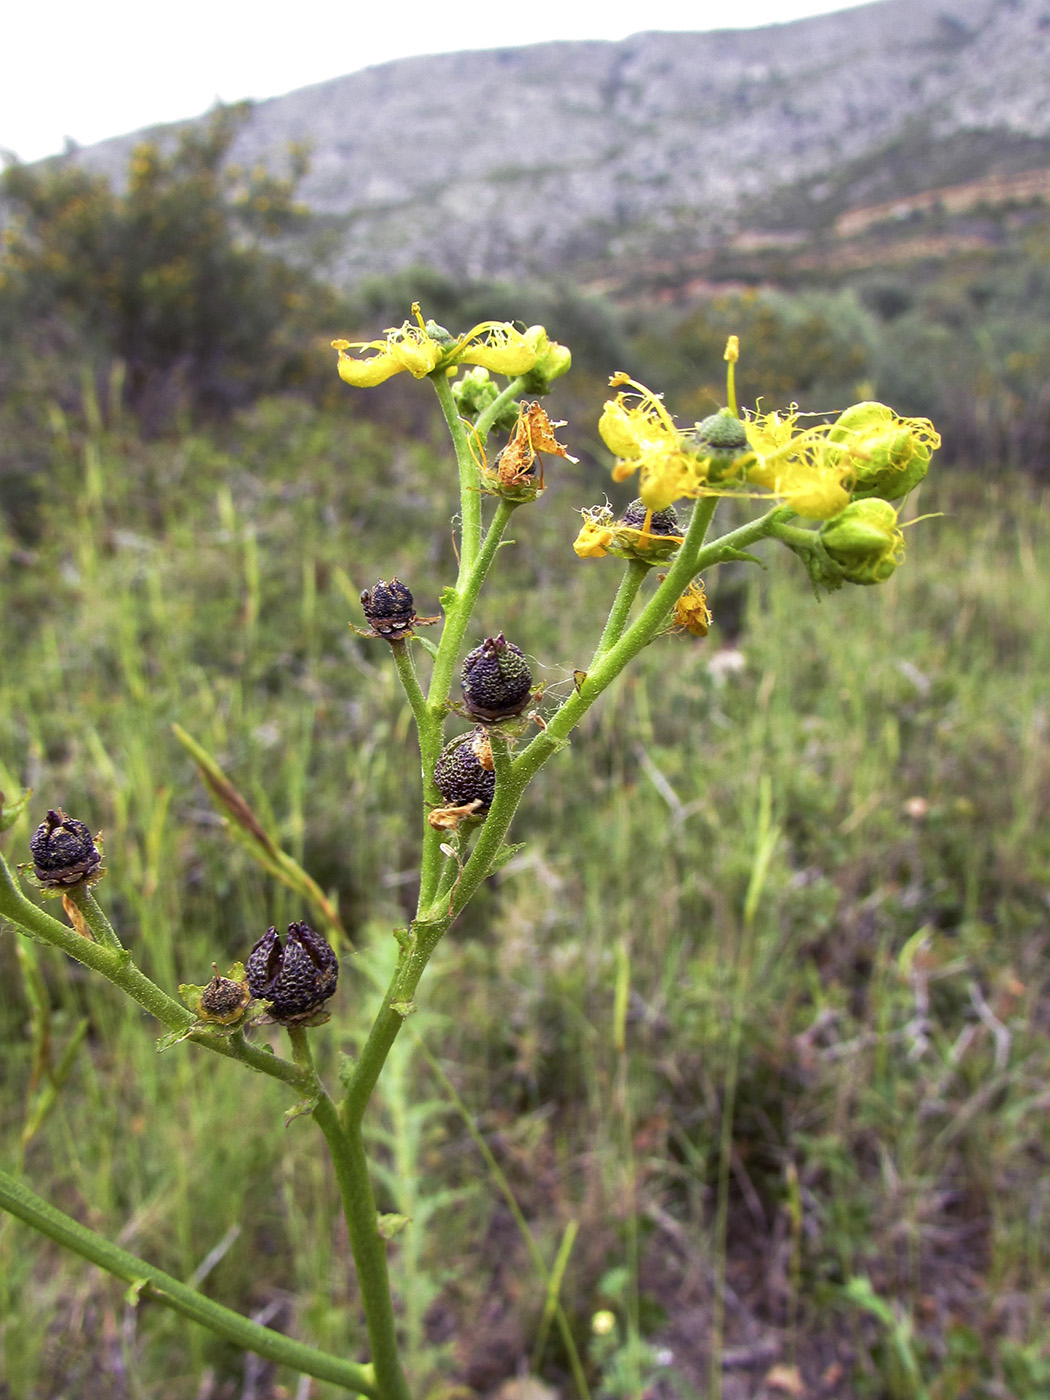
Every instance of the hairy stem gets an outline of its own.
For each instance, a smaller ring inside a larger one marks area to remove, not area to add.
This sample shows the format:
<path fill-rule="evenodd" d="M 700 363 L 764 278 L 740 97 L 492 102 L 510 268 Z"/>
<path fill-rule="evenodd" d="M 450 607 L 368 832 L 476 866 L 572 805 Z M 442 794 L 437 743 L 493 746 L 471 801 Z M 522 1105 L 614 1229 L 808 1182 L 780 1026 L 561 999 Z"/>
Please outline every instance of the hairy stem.
<path fill-rule="evenodd" d="M 406 1380 L 401 1367 L 386 1258 L 386 1244 L 379 1232 L 377 1212 L 359 1123 L 345 1125 L 328 1095 L 323 1091 L 312 1114 L 327 1142 L 340 1191 L 366 1317 L 371 1349 L 371 1366 L 381 1400 L 411 1400 Z"/>

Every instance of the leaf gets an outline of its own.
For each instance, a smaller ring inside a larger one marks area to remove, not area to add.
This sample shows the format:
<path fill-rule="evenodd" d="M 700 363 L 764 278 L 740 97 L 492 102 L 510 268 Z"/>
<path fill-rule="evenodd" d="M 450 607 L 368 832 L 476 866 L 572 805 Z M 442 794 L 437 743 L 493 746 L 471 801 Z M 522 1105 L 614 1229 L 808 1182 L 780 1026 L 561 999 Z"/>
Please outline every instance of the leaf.
<path fill-rule="evenodd" d="M 525 849 L 526 842 L 512 844 L 504 843 L 494 855 L 490 864 L 488 874 L 491 876 L 509 863 L 517 853 Z"/>
<path fill-rule="evenodd" d="M 427 651 L 432 657 L 436 658 L 438 654 L 438 646 L 428 638 L 423 637 L 416 633 L 413 639 Z"/>
<path fill-rule="evenodd" d="M 389 1241 L 404 1230 L 407 1225 L 411 1223 L 411 1217 L 402 1214 L 392 1213 L 380 1213 L 377 1218 L 378 1230 L 381 1238 Z"/>
<path fill-rule="evenodd" d="M 397 1001 L 390 1003 L 390 1009 L 396 1013 L 404 1020 L 414 1013 L 418 1010 L 416 1003 L 411 1001 Z"/>
<path fill-rule="evenodd" d="M 32 794 L 32 789 L 26 789 L 14 801 L 8 802 L 3 792 L 0 792 L 0 831 L 4 831 L 15 823 L 28 802 Z"/>
<path fill-rule="evenodd" d="M 320 1091 L 311 1094 L 307 1094 L 288 1110 L 284 1114 L 286 1126 L 300 1116 L 312 1114 L 320 1100 Z"/>
<path fill-rule="evenodd" d="M 177 739 L 192 757 L 204 782 L 215 802 L 227 812 L 234 823 L 274 861 L 278 860 L 279 852 L 275 843 L 263 827 L 247 802 L 225 775 L 215 759 L 175 722 L 172 729 Z"/>
<path fill-rule="evenodd" d="M 442 591 L 439 598 L 439 604 L 443 611 L 448 614 L 454 611 L 460 602 L 459 594 L 456 588 L 451 585 L 447 585 Z"/>
<path fill-rule="evenodd" d="M 188 1038 L 195 1028 L 197 1023 L 193 1023 L 182 1030 L 169 1032 L 157 1040 L 157 1049 L 158 1053 L 170 1048 Z"/>
<path fill-rule="evenodd" d="M 134 1308 L 138 1306 L 141 1297 L 144 1291 L 150 1287 L 150 1280 L 146 1278 L 134 1279 L 125 1292 L 124 1299 L 128 1306 Z"/>

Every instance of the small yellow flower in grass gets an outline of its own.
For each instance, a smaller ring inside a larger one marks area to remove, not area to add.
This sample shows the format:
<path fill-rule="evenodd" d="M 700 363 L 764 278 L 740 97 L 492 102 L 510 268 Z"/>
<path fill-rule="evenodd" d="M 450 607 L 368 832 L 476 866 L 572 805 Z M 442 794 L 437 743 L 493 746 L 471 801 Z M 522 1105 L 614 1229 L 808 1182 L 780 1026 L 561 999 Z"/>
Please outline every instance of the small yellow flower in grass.
<path fill-rule="evenodd" d="M 542 327 L 534 327 L 524 333 L 508 322 L 483 322 L 461 337 L 454 337 L 432 321 L 424 322 L 419 304 L 413 303 L 413 319 L 387 331 L 383 339 L 353 343 L 340 339 L 331 343 L 339 353 L 338 371 L 343 380 L 355 387 L 372 387 L 405 370 L 420 379 L 439 369 L 451 369 L 461 363 L 471 363 L 510 377 L 526 373 L 534 368 L 542 355 L 549 355 L 552 347 Z M 362 357 L 348 351 L 377 353 Z"/>

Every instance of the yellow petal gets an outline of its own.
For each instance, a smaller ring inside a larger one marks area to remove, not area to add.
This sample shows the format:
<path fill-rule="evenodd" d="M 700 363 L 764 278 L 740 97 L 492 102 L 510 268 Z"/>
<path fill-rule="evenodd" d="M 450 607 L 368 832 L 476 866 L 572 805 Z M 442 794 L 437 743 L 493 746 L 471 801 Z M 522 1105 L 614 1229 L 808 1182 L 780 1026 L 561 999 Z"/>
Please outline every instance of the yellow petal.
<path fill-rule="evenodd" d="M 372 387 L 381 383 L 404 368 L 394 357 L 387 353 L 382 353 L 364 360 L 356 360 L 340 349 L 338 367 L 339 376 L 346 382 L 355 387 Z"/>

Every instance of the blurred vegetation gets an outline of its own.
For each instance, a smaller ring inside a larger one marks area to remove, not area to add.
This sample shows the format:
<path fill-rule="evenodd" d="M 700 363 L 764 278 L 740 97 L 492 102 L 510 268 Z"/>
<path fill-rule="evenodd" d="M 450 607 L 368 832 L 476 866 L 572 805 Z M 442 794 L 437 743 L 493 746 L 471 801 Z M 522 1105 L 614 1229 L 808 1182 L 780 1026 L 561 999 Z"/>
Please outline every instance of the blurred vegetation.
<path fill-rule="evenodd" d="M 1046 489 L 1006 464 L 1029 465 L 1027 437 L 1006 445 L 1007 389 L 1036 431 L 1041 341 L 1029 306 L 1030 368 L 1008 365 L 1008 311 L 1040 289 L 1043 263 L 993 283 L 1000 330 L 949 335 L 951 268 L 922 286 L 874 277 L 845 289 L 733 295 L 687 310 L 620 307 L 564 289 L 457 288 L 434 275 L 362 288 L 340 310 L 347 333 L 401 321 L 410 299 L 459 328 L 486 314 L 544 321 L 580 363 L 549 401 L 581 465 L 548 470 L 548 493 L 517 515 L 478 615 L 478 637 L 505 629 L 557 697 L 585 661 L 620 575 L 616 563 L 575 559 L 576 508 L 630 489 L 611 485 L 594 440 L 607 371 L 623 367 L 650 381 L 684 419 L 715 404 L 726 330 L 742 333 L 744 392 L 835 405 L 866 378 L 902 411 L 980 413 L 981 471 L 936 470 L 909 510 L 944 514 L 908 529 L 909 559 L 889 584 L 816 601 L 794 559 L 712 575 L 713 636 L 664 638 L 613 688 L 525 801 L 514 827 L 525 847 L 476 900 L 437 956 L 411 1027 L 454 1085 L 507 1175 L 548 1261 L 572 1220 L 580 1227 L 562 1291 L 598 1395 L 711 1396 L 710 1366 L 761 1394 L 764 1376 L 834 1397 L 1043 1397 L 1048 1387 L 1050 736 Z M 371 396 L 317 389 L 295 359 L 333 307 L 235 230 L 234 197 L 189 157 L 158 157 L 157 190 L 210 190 L 227 229 L 199 247 L 257 268 L 230 282 L 222 357 L 170 372 L 180 391 L 165 408 L 160 332 L 135 376 L 114 292 L 69 268 L 49 280 L 26 223 L 0 294 L 9 363 L 0 477 L 0 789 L 35 788 L 30 809 L 2 839 L 16 861 L 48 806 L 61 806 L 106 834 L 104 903 L 147 972 L 170 990 L 241 957 L 264 929 L 302 914 L 223 832 L 170 723 L 199 738 L 338 904 L 351 936 L 332 1022 L 314 1034 L 326 1073 L 372 1015 L 397 926 L 412 908 L 420 805 L 411 721 L 384 646 L 350 634 L 360 589 L 395 572 L 429 613 L 453 568 L 451 459 L 434 448 L 424 388 L 398 379 Z M 155 1029 L 107 985 L 9 933 L 0 937 L 0 1156 L 58 1204 L 185 1279 L 208 1263 L 202 1286 L 232 1305 L 337 1351 L 365 1345 L 332 1179 L 275 1085 L 228 1073 L 185 1046 L 155 1054 Z M 391 1248 L 415 1379 L 452 1375 L 483 1396 L 533 1352 L 544 1291 L 444 1082 L 405 1037 L 372 1117 L 381 1206 L 416 1221 Z M 0 1218 L 0 1392 L 17 1400 L 98 1394 L 184 1400 L 294 1392 L 295 1377 L 269 1372 L 159 1309 L 129 1306 L 121 1287 Z M 127 233 L 134 191 L 109 195 L 87 182 L 83 228 Z M 39 220 L 75 264 L 75 195 L 55 195 Z M 997 368 L 982 402 L 953 379 L 956 357 L 972 344 L 972 367 Z M 167 264 L 140 251 L 140 308 L 182 310 L 147 274 Z M 280 324 L 254 298 L 264 284 L 304 295 Z M 15 169 L 4 178 L 29 192 L 81 176 Z M 550 1340 L 538 1369 L 568 1393 L 564 1357 Z M 626 1056 L 616 1037 L 617 991 L 627 1005 Z M 613 1313 L 612 1332 L 591 1333 L 599 1309 Z"/>

